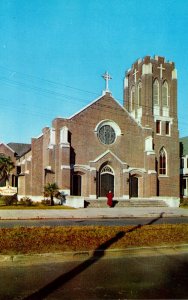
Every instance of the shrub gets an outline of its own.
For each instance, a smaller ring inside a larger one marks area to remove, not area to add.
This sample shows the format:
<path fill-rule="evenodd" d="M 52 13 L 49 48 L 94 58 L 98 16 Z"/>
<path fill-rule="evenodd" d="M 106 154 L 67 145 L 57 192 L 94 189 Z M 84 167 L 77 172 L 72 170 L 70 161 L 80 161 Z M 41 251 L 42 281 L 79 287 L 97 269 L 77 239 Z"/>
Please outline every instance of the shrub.
<path fill-rule="evenodd" d="M 9 206 L 15 204 L 17 205 L 17 200 L 18 202 L 17 197 L 18 196 L 14 195 L 12 196 L 1 196 L 0 199 L 1 199 L 1 203 L 7 206 Z"/>
<path fill-rule="evenodd" d="M 181 198 L 180 203 L 181 206 L 188 206 L 188 198 Z"/>
<path fill-rule="evenodd" d="M 51 200 L 47 199 L 43 199 L 41 202 L 42 205 L 49 206 L 51 204 Z"/>
<path fill-rule="evenodd" d="M 32 206 L 33 205 L 33 201 L 28 197 L 24 197 L 20 199 L 19 203 L 24 206 Z"/>

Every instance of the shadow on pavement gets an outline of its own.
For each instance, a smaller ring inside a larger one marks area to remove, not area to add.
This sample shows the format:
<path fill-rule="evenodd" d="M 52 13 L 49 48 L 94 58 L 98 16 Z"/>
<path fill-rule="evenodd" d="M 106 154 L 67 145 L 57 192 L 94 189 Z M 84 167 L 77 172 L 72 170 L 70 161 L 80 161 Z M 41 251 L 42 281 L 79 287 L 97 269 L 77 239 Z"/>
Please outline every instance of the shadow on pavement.
<path fill-rule="evenodd" d="M 106 250 L 113 244 L 122 238 L 128 233 L 132 232 L 146 225 L 150 225 L 154 223 L 161 218 L 162 218 L 164 213 L 161 213 L 160 216 L 154 219 L 148 223 L 143 225 L 139 224 L 135 226 L 127 231 L 121 231 L 117 233 L 114 237 L 103 243 L 97 248 L 95 250 L 93 254 L 90 258 L 83 262 L 73 269 L 66 273 L 61 275 L 57 278 L 39 290 L 32 294 L 24 298 L 23 300 L 38 300 L 43 299 L 56 290 L 61 287 L 66 283 L 88 268 L 102 258 L 105 254 L 105 250 Z"/>

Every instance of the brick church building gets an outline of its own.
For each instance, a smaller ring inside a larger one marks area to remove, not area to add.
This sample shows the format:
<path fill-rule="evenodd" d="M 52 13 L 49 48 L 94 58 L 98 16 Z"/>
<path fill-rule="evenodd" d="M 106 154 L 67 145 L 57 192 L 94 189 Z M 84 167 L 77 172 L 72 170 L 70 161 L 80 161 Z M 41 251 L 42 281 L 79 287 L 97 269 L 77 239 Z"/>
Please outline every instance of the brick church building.
<path fill-rule="evenodd" d="M 162 197 L 170 206 L 179 206 L 179 143 L 177 113 L 177 74 L 174 63 L 167 61 L 162 57 L 156 56 L 152 58 L 147 56 L 136 61 L 126 73 L 124 81 L 124 101 L 123 106 L 115 100 L 108 87 L 110 77 L 107 72 L 104 76 L 106 83 L 106 88 L 100 97 L 69 118 L 57 118 L 52 121 L 52 126 L 44 128 L 41 135 L 31 140 L 31 150 L 16 161 L 19 168 L 18 187 L 18 193 L 21 197 L 26 195 L 37 199 L 43 195 L 44 185 L 49 182 L 56 182 L 60 189 L 68 195 L 82 196 L 86 199 L 99 200 L 106 196 L 107 190 L 112 190 L 114 194 L 114 199 L 125 201 L 129 199 L 141 198 L 154 199 Z"/>

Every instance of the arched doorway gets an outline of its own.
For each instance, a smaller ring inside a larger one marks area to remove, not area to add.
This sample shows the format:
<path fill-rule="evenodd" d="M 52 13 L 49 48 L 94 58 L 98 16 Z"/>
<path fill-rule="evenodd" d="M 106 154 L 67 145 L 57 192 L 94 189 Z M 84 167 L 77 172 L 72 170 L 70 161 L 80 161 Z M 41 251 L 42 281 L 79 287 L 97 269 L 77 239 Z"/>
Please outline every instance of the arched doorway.
<path fill-rule="evenodd" d="M 138 177 L 137 177 L 133 175 L 133 176 L 130 177 L 130 197 L 138 197 Z"/>
<path fill-rule="evenodd" d="M 100 171 L 100 197 L 105 197 L 109 190 L 111 190 L 114 194 L 114 173 L 112 169 L 109 165 L 105 165 Z"/>

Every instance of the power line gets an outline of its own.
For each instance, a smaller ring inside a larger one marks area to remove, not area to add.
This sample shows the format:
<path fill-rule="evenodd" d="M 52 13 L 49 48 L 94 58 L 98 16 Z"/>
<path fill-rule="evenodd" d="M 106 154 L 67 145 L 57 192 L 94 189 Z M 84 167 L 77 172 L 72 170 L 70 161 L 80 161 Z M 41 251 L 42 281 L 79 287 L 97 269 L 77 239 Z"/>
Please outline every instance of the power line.
<path fill-rule="evenodd" d="M 23 75 L 27 77 L 35 79 L 58 86 L 62 86 L 75 90 L 91 94 L 95 95 L 99 95 L 97 93 L 89 91 L 75 87 L 61 83 L 56 82 L 48 79 L 46 79 L 32 75 L 25 73 L 16 71 L 2 66 L 0 66 L 1 69 L 4 69 L 12 73 Z"/>

